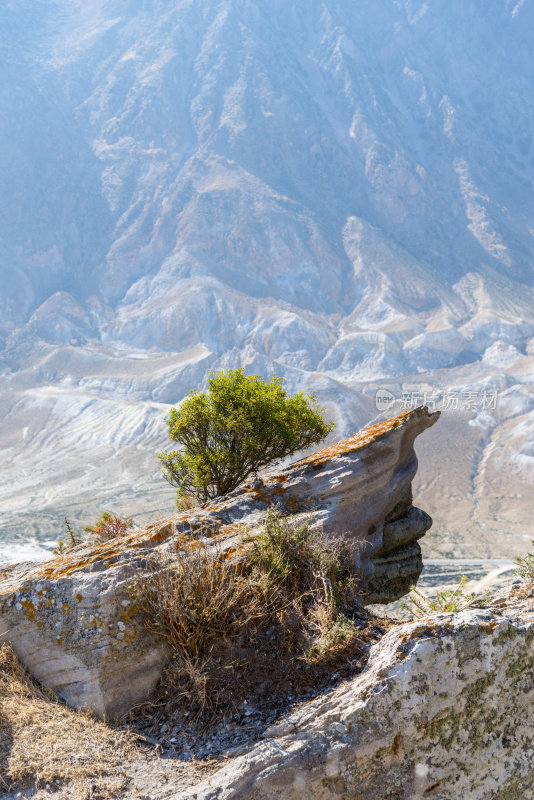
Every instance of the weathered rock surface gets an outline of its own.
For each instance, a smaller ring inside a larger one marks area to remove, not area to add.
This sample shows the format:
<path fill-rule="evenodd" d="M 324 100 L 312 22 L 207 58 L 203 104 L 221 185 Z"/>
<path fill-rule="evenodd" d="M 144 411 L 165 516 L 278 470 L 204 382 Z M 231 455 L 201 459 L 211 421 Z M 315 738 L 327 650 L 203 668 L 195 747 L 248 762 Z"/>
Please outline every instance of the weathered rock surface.
<path fill-rule="evenodd" d="M 156 800 L 293 800 L 424 800 L 428 797 L 443 800 L 531 800 L 534 796 L 534 597 L 499 608 L 466 611 L 458 614 L 446 614 L 396 626 L 372 648 L 366 669 L 357 677 L 299 708 L 281 723 L 268 729 L 262 742 L 193 788 L 182 792 L 177 785 L 155 794 Z"/>
<path fill-rule="evenodd" d="M 212 539 L 223 549 L 242 547 L 241 527 L 258 525 L 267 509 L 275 505 L 298 517 L 302 516 L 329 535 L 342 536 L 351 546 L 356 574 L 367 602 L 387 602 L 400 597 L 419 576 L 422 566 L 418 540 L 432 524 L 427 514 L 411 506 L 411 482 L 418 466 L 413 446 L 415 437 L 439 418 L 422 407 L 379 424 L 293 464 L 281 472 L 274 470 L 246 484 L 220 502 L 168 519 L 97 546 L 83 546 L 38 566 L 18 566 L 7 569 L 0 585 L 0 634 L 9 642 L 27 669 L 44 684 L 54 689 L 72 706 L 90 708 L 100 714 L 121 713 L 148 695 L 160 675 L 166 656 L 165 648 L 142 629 L 135 606 L 129 601 L 128 584 L 147 569 L 147 557 L 179 551 L 192 538 Z"/>

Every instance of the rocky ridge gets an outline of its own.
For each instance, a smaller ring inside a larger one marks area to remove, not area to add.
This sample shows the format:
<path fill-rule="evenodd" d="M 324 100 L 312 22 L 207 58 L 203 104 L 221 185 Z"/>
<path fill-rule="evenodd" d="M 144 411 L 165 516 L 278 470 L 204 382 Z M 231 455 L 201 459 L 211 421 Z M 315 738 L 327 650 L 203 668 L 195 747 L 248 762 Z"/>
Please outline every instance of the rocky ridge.
<path fill-rule="evenodd" d="M 190 541 L 202 542 L 241 558 L 246 550 L 241 532 L 246 529 L 253 533 L 268 508 L 275 506 L 321 529 L 326 536 L 341 536 L 350 551 L 363 602 L 388 602 L 403 595 L 417 579 L 422 568 L 421 552 L 417 541 L 431 526 L 431 518 L 411 504 L 411 484 L 418 465 L 413 446 L 416 436 L 436 422 L 439 416 L 423 407 L 388 420 L 292 464 L 282 472 L 274 471 L 258 477 L 219 501 L 125 534 L 100 545 L 82 546 L 37 566 L 20 564 L 5 570 L 0 583 L 0 632 L 32 675 L 56 692 L 72 707 L 93 709 L 97 714 L 123 713 L 147 697 L 161 675 L 168 653 L 162 642 L 143 628 L 128 589 L 133 579 L 142 577 L 157 554 L 176 553 L 182 558 Z"/>
<path fill-rule="evenodd" d="M 262 740 L 203 781 L 182 792 L 177 785 L 156 794 L 157 800 L 173 797 L 192 800 L 270 800 L 281 797 L 298 800 L 312 796 L 325 800 L 348 796 L 357 800 L 421 800 L 431 797 L 447 800 L 463 797 L 473 800 L 530 800 L 534 797 L 533 738 L 534 603 L 532 594 L 517 592 L 511 597 L 502 596 L 491 610 L 470 610 L 456 614 L 443 614 L 396 626 L 374 645 L 363 673 L 302 706 L 266 731 Z"/>
<path fill-rule="evenodd" d="M 428 797 L 455 800 L 459 795 L 474 800 L 532 800 L 534 794 L 532 759 L 534 640 L 534 597 L 532 588 L 515 585 L 494 598 L 491 607 L 433 616 L 411 622 L 389 625 L 389 631 L 370 647 L 365 668 L 354 677 L 340 680 L 336 673 L 324 690 L 285 706 L 275 698 L 265 698 L 264 707 L 246 709 L 221 725 L 196 733 L 183 713 L 153 723 L 143 739 L 146 748 L 128 760 L 118 759 L 115 774 L 109 775 L 114 800 L 137 800 L 142 796 L 158 800 L 277 800 L 281 797 L 300 800 L 316 794 L 320 800 L 334 800 L 348 796 L 359 800 L 424 800 Z M 69 781 L 57 781 L 55 785 L 1 794 L 2 800 L 18 800 L 22 797 L 72 799 L 73 787 Z M 120 788 L 112 781 L 118 773 L 121 777 Z"/>

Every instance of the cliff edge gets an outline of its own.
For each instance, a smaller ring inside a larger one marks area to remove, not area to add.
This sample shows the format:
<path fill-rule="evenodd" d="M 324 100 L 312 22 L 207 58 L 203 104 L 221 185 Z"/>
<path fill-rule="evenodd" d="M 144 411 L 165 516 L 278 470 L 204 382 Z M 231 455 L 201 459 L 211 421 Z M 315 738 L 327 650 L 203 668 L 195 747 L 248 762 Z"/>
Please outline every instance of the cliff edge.
<path fill-rule="evenodd" d="M 151 559 L 160 554 L 184 556 L 186 546 L 199 539 L 231 553 L 242 553 L 244 527 L 251 538 L 271 506 L 321 529 L 326 536 L 341 536 L 350 549 L 354 572 L 364 602 L 388 602 L 402 596 L 417 579 L 422 568 L 421 552 L 417 541 L 431 526 L 430 516 L 412 506 L 411 483 L 418 466 L 413 446 L 416 436 L 437 421 L 439 415 L 421 407 L 375 425 L 346 440 L 319 451 L 280 470 L 272 470 L 218 501 L 94 546 L 82 546 L 37 566 L 16 565 L 4 571 L 0 586 L 0 634 L 30 673 L 73 707 L 89 709 L 99 714 L 122 714 L 147 697 L 159 679 L 168 656 L 167 647 L 144 627 L 129 592 L 132 580 L 147 574 Z"/>

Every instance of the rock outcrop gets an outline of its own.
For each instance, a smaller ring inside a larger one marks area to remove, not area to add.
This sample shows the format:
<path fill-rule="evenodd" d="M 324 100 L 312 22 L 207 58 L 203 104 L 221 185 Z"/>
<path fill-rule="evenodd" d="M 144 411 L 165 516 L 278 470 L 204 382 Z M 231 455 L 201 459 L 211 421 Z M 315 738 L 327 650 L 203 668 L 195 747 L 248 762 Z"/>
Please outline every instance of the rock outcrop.
<path fill-rule="evenodd" d="M 242 549 L 242 526 L 252 529 L 260 523 L 266 510 L 275 505 L 333 536 L 342 536 L 349 545 L 365 602 L 387 602 L 402 596 L 417 579 L 423 566 L 418 540 L 431 526 L 431 518 L 411 505 L 411 482 L 418 466 L 413 446 L 415 437 L 440 417 L 421 407 L 369 428 L 352 437 L 298 461 L 282 471 L 274 470 L 256 478 L 219 502 L 134 531 L 98 546 L 84 546 L 37 566 L 16 566 L 5 570 L 0 587 L 0 635 L 9 642 L 24 665 L 39 680 L 56 691 L 72 706 L 92 709 L 99 714 L 122 713 L 149 694 L 160 675 L 167 654 L 163 645 L 144 630 L 127 590 L 133 578 L 146 572 L 149 557 L 179 551 L 192 539 L 215 540 L 217 548 Z"/>
<path fill-rule="evenodd" d="M 534 793 L 533 737 L 534 723 L 534 596 L 504 607 L 446 614 L 396 626 L 372 648 L 367 666 L 359 676 L 293 711 L 282 723 L 272 726 L 260 743 L 190 790 L 156 794 L 157 800 L 171 797 L 182 800 L 307 800 L 311 797 L 321 800 L 425 800 L 432 797 L 441 800 L 532 800 Z"/>

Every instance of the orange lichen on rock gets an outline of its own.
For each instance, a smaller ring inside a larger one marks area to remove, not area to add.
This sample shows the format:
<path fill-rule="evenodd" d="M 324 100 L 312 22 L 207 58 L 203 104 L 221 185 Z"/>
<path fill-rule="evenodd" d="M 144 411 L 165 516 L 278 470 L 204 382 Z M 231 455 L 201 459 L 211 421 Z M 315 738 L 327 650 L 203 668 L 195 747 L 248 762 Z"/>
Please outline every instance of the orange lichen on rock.
<path fill-rule="evenodd" d="M 127 533 L 106 542 L 92 545 L 88 544 L 59 556 L 20 575 L 20 584 L 28 580 L 37 582 L 43 579 L 54 581 L 70 577 L 77 571 L 85 570 L 98 562 L 104 567 L 115 565 L 126 552 L 149 550 L 172 539 L 179 549 L 201 537 L 222 538 L 235 532 L 235 525 L 229 525 L 235 497 L 219 499 L 202 508 L 194 508 Z M 280 467 L 271 473 L 246 484 L 241 490 L 241 497 L 252 503 L 251 511 L 256 513 L 284 498 L 284 504 L 288 511 L 295 511 L 299 503 L 292 497 L 287 497 L 287 482 L 299 469 L 308 465 L 315 467 L 320 466 L 339 456 L 361 450 L 392 431 L 405 425 L 414 418 L 429 413 L 425 406 L 404 412 L 395 417 L 378 423 L 345 440 L 336 443 L 298 461 L 288 467 L 288 474 L 280 472 Z M 1 594 L 11 593 L 14 584 L 0 590 Z"/>
<path fill-rule="evenodd" d="M 229 523 L 221 526 L 218 534 L 216 539 L 223 538 L 242 532 L 246 526 L 240 523 Z"/>
<path fill-rule="evenodd" d="M 345 440 L 335 443 L 300 460 L 290 466 L 295 467 L 305 464 L 320 465 L 338 456 L 348 454 L 361 449 L 373 443 L 380 438 L 391 431 L 401 427 L 414 417 L 419 416 L 428 411 L 427 407 L 424 406 L 401 413 L 397 416 L 378 423 L 363 430 Z"/>
<path fill-rule="evenodd" d="M 92 564 L 101 561 L 110 565 L 129 548 L 147 548 L 155 544 L 160 544 L 174 535 L 174 525 L 175 521 L 187 520 L 187 513 L 174 517 L 121 536 L 104 543 L 93 545 L 88 545 L 81 550 L 61 555 L 37 567 L 30 577 L 35 580 L 43 579 L 54 580 L 69 577 L 75 572 L 86 568 Z"/>
<path fill-rule="evenodd" d="M 36 609 L 34 605 L 31 601 L 21 600 L 21 604 L 25 611 L 29 619 L 33 620 L 35 616 Z"/>
<path fill-rule="evenodd" d="M 479 626 L 480 631 L 489 635 L 493 634 L 493 632 L 498 625 L 499 624 L 498 620 L 493 620 L 489 622 L 481 622 Z"/>

